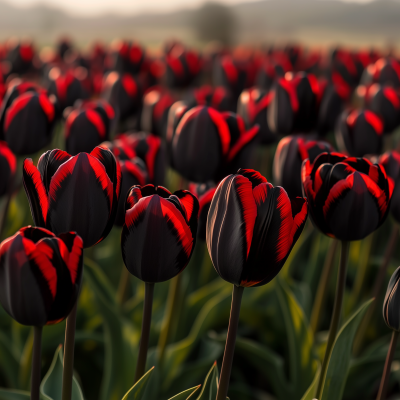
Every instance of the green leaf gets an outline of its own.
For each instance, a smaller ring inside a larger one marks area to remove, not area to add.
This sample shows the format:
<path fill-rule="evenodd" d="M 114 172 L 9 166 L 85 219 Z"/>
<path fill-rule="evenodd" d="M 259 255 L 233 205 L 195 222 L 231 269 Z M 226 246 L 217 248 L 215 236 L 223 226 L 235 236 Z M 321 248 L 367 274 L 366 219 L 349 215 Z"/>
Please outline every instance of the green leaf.
<path fill-rule="evenodd" d="M 60 345 L 56 351 L 51 365 L 47 373 L 43 379 L 40 388 L 41 397 L 45 400 L 61 400 L 62 396 L 62 385 L 63 367 L 63 363 L 62 346 Z M 75 377 L 73 377 L 72 392 L 72 400 L 84 400 L 83 394 Z"/>
<path fill-rule="evenodd" d="M 313 350 L 313 336 L 307 320 L 303 311 L 286 283 L 282 280 L 278 278 L 276 287 L 280 306 L 285 324 L 288 342 L 289 358 L 289 373 L 290 381 L 293 386 L 292 398 L 300 398 L 305 392 L 314 378 L 316 367 L 316 361 L 312 358 Z"/>
<path fill-rule="evenodd" d="M 147 373 L 142 376 L 140 380 L 136 382 L 134 386 L 126 393 L 122 400 L 141 400 L 143 396 L 149 378 L 154 369 L 154 367 L 152 367 Z"/>
<path fill-rule="evenodd" d="M 320 364 L 317 370 L 313 381 L 308 389 L 304 395 L 301 400 L 314 400 L 317 389 L 319 378 L 321 370 L 321 367 Z"/>
<path fill-rule="evenodd" d="M 206 377 L 202 386 L 202 389 L 199 395 L 196 399 L 197 400 L 208 400 L 215 399 L 217 394 L 218 386 L 218 381 L 219 377 L 217 364 L 216 360 L 213 365 L 209 371 Z"/>
<path fill-rule="evenodd" d="M 322 395 L 322 400 L 339 400 L 342 398 L 348 374 L 350 364 L 353 341 L 359 325 L 367 309 L 374 299 L 371 299 L 362 305 L 350 318 L 341 329 L 337 335 L 329 362 Z"/>
<path fill-rule="evenodd" d="M 131 323 L 126 320 L 121 314 L 115 300 L 115 296 L 109 281 L 104 273 L 96 263 L 89 259 L 85 258 L 84 278 L 88 281 L 90 287 L 94 294 L 98 311 L 103 320 L 104 341 L 105 351 L 104 369 L 100 391 L 100 400 L 120 400 L 130 386 L 134 376 L 136 357 L 136 350 L 139 340 L 139 333 L 134 331 Z"/>
<path fill-rule="evenodd" d="M 188 400 L 192 397 L 194 400 L 193 394 L 202 386 L 200 385 L 197 386 L 186 390 L 176 395 L 169 399 L 170 400 Z"/>
<path fill-rule="evenodd" d="M 4 389 L 0 388 L 0 400 L 29 400 L 30 398 L 30 394 L 29 392 L 16 390 Z"/>

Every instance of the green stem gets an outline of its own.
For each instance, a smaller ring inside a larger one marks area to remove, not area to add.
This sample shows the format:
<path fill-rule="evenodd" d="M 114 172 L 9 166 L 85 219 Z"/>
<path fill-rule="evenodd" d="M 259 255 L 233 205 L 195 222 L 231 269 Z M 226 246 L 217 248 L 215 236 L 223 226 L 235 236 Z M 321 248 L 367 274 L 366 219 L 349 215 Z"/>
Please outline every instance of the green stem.
<path fill-rule="evenodd" d="M 338 242 L 337 240 L 332 240 L 328 252 L 326 256 L 324 264 L 315 299 L 311 315 L 311 328 L 314 334 L 317 332 L 320 322 L 322 311 L 324 307 L 328 291 L 328 287 L 330 280 L 331 275 L 333 268 L 335 256 L 337 250 Z"/>
<path fill-rule="evenodd" d="M 66 321 L 65 338 L 64 346 L 63 369 L 62 392 L 62 400 L 71 400 L 72 392 L 73 373 L 74 357 L 75 333 L 76 324 L 77 306 L 78 300 L 77 300 Z"/>
<path fill-rule="evenodd" d="M 139 350 L 135 375 L 135 383 L 144 375 L 145 371 L 147 356 L 150 332 L 151 322 L 152 308 L 154 289 L 154 283 L 145 283 L 145 295 L 143 311 L 143 315 L 141 333 L 141 337 L 140 341 Z"/>
<path fill-rule="evenodd" d="M 341 241 L 341 253 L 338 276 L 336 292 L 334 306 L 328 339 L 324 358 L 322 366 L 316 394 L 316 399 L 321 399 L 328 366 L 339 325 L 340 318 L 345 287 L 347 264 L 349 246 L 349 242 L 345 241 Z"/>
<path fill-rule="evenodd" d="M 122 266 L 121 274 L 117 294 L 117 302 L 119 305 L 123 305 L 123 304 L 126 300 L 126 299 L 128 292 L 129 285 L 130 279 L 130 274 L 128 270 L 125 266 Z"/>
<path fill-rule="evenodd" d="M 31 381 L 31 400 L 40 400 L 40 393 L 41 371 L 41 347 L 42 331 L 42 327 L 35 326 L 34 329 L 33 355 L 32 358 Z"/>
<path fill-rule="evenodd" d="M 236 339 L 239 320 L 241 301 L 244 289 L 244 287 L 234 285 L 233 288 L 231 309 L 228 332 L 226 342 L 220 378 L 219 381 L 216 400 L 226 400 L 228 392 L 230 378 L 234 353 Z"/>
<path fill-rule="evenodd" d="M 377 400 L 383 400 L 386 398 L 387 388 L 389 380 L 390 373 L 392 362 L 394 355 L 399 334 L 399 332 L 395 331 L 393 331 L 391 341 L 387 355 L 384 368 L 383 374 L 381 379 L 380 386 L 377 398 Z"/>
<path fill-rule="evenodd" d="M 182 277 L 181 279 L 182 274 L 179 274 L 174 278 L 170 281 L 168 297 L 166 307 L 165 315 L 159 339 L 158 346 L 158 351 L 159 361 L 161 365 L 162 363 L 165 352 L 166 346 L 168 342 L 171 332 L 173 323 L 173 319 L 175 315 L 176 315 L 174 311 L 176 308 L 179 296 Z"/>
<path fill-rule="evenodd" d="M 399 234 L 399 226 L 396 222 L 392 229 L 391 235 L 385 251 L 383 259 L 378 271 L 375 281 L 371 296 L 373 298 L 378 299 L 380 295 L 385 282 L 385 278 L 387 274 L 387 270 L 398 240 Z M 371 320 L 374 314 L 376 307 L 376 301 L 374 301 L 368 309 L 361 323 L 355 340 L 354 347 L 354 352 L 357 356 L 359 354 L 363 346 L 365 338 L 365 334 L 369 326 Z"/>

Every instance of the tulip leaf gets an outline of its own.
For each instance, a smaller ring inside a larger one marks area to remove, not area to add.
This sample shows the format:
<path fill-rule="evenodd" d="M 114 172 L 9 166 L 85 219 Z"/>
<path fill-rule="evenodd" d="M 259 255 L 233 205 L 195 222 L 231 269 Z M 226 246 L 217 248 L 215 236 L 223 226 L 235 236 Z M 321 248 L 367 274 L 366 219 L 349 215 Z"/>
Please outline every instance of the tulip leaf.
<path fill-rule="evenodd" d="M 61 400 L 62 396 L 62 385 L 63 367 L 63 363 L 62 346 L 60 345 L 56 351 L 51 365 L 47 373 L 43 379 L 41 384 L 40 389 L 41 396 L 43 400 Z M 72 392 L 72 400 L 82 400 L 84 399 L 82 391 L 75 377 L 73 377 Z"/>
<path fill-rule="evenodd" d="M 314 378 L 316 369 L 316 361 L 312 358 L 313 350 L 313 336 L 307 320 L 304 313 L 293 294 L 286 283 L 278 277 L 276 289 L 283 318 L 285 324 L 288 343 L 289 359 L 289 373 L 290 381 L 293 386 L 292 398 L 300 398 L 305 392 Z"/>
<path fill-rule="evenodd" d="M 213 365 L 209 371 L 206 377 L 202 386 L 201 391 L 199 395 L 196 399 L 197 400 L 206 400 L 215 399 L 217 394 L 218 386 L 218 382 L 219 376 L 217 362 L 215 361 Z"/>
<path fill-rule="evenodd" d="M 362 305 L 349 319 L 340 330 L 336 338 L 329 362 L 321 400 L 339 400 L 342 398 L 349 370 L 354 337 L 365 313 L 373 300 L 373 298 Z"/>
<path fill-rule="evenodd" d="M 4 389 L 0 388 L 0 400 L 29 400 L 30 398 L 30 393 L 25 391 L 14 390 L 8 389 Z"/>
<path fill-rule="evenodd" d="M 126 393 L 122 400 L 141 400 L 145 391 L 146 386 L 148 382 L 149 378 L 152 373 L 154 369 L 154 367 L 153 367 L 143 375 L 140 380 L 136 382 L 134 386 Z"/>
<path fill-rule="evenodd" d="M 319 379 L 321 368 L 320 364 L 316 372 L 314 379 L 311 384 L 310 386 L 304 395 L 301 399 L 302 400 L 314 400 L 317 389 Z"/>
<path fill-rule="evenodd" d="M 103 320 L 105 354 L 104 369 L 100 391 L 100 400 L 112 400 L 121 399 L 132 381 L 135 368 L 136 355 L 131 348 L 137 346 L 139 338 L 132 330 L 132 326 L 123 317 L 120 313 L 115 301 L 115 297 L 106 276 L 97 264 L 91 260 L 85 258 L 85 263 L 84 276 L 93 292 L 95 296 L 97 308 Z"/>
<path fill-rule="evenodd" d="M 198 385 L 198 386 L 186 390 L 176 395 L 169 399 L 170 400 L 189 400 L 193 399 L 194 400 L 194 396 L 193 396 L 198 390 L 201 386 L 202 385 Z"/>

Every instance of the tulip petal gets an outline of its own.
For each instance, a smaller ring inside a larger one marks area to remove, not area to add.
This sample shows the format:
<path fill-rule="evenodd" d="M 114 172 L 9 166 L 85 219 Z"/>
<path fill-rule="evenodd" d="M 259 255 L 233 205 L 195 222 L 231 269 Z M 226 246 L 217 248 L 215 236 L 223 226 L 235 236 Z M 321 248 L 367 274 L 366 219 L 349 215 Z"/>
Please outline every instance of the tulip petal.
<path fill-rule="evenodd" d="M 49 205 L 48 196 L 39 171 L 33 164 L 32 159 L 25 159 L 23 165 L 23 182 L 25 190 L 30 206 L 32 216 L 36 226 L 45 227 L 46 225 L 48 211 Z"/>
<path fill-rule="evenodd" d="M 53 176 L 59 167 L 59 166 L 70 159 L 71 155 L 64 151 L 57 149 L 53 149 L 55 150 L 50 150 L 43 154 L 40 158 L 38 162 L 38 168 L 40 172 L 47 192 L 49 191 L 50 183 Z"/>
<path fill-rule="evenodd" d="M 226 280 L 234 284 L 240 284 L 240 278 L 247 261 L 249 254 L 253 236 L 253 231 L 257 215 L 257 206 L 253 194 L 251 181 L 242 175 L 230 175 L 223 180 L 219 185 L 215 193 L 211 203 L 207 221 L 207 246 L 214 266 L 218 273 Z"/>

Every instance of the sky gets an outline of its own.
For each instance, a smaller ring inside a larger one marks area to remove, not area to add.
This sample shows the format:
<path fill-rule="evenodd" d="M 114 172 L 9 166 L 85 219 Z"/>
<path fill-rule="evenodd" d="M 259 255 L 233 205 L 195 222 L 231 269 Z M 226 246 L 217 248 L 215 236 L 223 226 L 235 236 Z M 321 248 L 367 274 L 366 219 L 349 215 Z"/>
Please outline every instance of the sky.
<path fill-rule="evenodd" d="M 144 11 L 170 11 L 181 8 L 197 7 L 206 0 L 117 0 L 8 0 L 13 6 L 26 7 L 39 4 L 45 4 L 53 7 L 60 8 L 71 14 L 78 15 L 96 15 L 108 12 L 112 12 L 118 14 L 132 14 Z M 248 2 L 252 2 L 255 0 L 216 0 L 220 3 L 230 4 Z M 372 0 L 340 0 L 345 1 L 364 3 Z"/>

